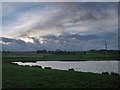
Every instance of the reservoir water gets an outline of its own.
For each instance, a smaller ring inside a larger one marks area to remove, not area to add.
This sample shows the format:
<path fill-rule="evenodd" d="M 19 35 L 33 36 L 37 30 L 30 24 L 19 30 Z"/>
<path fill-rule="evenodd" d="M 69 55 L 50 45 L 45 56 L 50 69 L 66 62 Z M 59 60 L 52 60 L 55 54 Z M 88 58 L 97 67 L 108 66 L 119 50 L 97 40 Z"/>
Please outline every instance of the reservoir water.
<path fill-rule="evenodd" d="M 34 63 L 32 62 L 23 62 L 25 63 L 21 62 L 12 62 L 12 63 L 25 66 L 27 65 L 32 66 L 42 66 L 43 68 L 46 67 L 51 67 L 53 69 L 63 70 L 67 70 L 71 68 L 74 68 L 75 71 L 89 72 L 96 73 L 100 73 L 105 72 L 112 73 L 110 72 L 119 73 L 120 75 L 119 64 L 120 66 L 120 61 L 38 61 Z"/>

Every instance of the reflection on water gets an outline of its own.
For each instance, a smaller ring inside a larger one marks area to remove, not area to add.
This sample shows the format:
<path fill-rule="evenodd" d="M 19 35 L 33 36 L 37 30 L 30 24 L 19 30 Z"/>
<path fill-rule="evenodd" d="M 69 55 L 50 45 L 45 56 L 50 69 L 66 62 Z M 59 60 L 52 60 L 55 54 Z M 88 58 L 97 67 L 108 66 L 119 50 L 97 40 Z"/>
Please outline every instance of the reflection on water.
<path fill-rule="evenodd" d="M 19 65 L 23 65 L 26 66 L 24 65 L 35 66 L 50 67 L 53 69 L 66 70 L 71 69 L 69 68 L 74 68 L 75 71 L 90 72 L 96 73 L 109 72 L 109 73 L 113 72 L 118 73 L 120 74 L 120 72 L 118 72 L 118 63 L 120 63 L 120 61 L 38 61 L 34 63 L 30 62 L 23 63 L 21 62 L 11 62 Z"/>

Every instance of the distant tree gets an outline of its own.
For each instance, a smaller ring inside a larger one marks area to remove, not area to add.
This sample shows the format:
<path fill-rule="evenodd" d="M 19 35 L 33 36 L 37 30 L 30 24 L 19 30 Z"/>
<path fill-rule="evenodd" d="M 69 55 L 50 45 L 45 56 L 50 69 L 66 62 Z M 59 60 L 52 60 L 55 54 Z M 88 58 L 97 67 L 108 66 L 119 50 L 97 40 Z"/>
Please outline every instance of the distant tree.
<path fill-rule="evenodd" d="M 86 54 L 88 52 L 84 51 L 83 53 Z"/>

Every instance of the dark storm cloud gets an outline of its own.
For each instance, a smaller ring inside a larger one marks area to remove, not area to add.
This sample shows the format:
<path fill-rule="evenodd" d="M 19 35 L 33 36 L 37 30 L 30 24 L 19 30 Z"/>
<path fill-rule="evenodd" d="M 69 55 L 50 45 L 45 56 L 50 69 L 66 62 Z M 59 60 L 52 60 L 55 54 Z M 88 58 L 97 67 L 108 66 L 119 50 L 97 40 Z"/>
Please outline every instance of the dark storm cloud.
<path fill-rule="evenodd" d="M 0 37 L 0 40 L 1 38 L 2 42 L 7 43 L 11 42 L 9 43 L 17 43 L 21 45 L 25 44 L 25 41 L 19 40 L 21 39 L 18 40 L 10 38 Z"/>
<path fill-rule="evenodd" d="M 34 50 L 39 50 L 44 49 L 51 50 L 55 50 L 59 48 L 63 50 L 83 50 L 96 49 L 100 48 L 98 49 L 102 49 L 104 48 L 104 44 L 108 42 L 109 48 L 112 48 L 116 46 L 117 42 L 116 34 L 115 34 L 111 32 L 109 33 L 107 34 L 109 35 L 103 34 L 105 35 L 99 35 L 99 36 L 91 34 L 86 35 L 82 35 L 78 33 L 74 34 L 69 33 L 68 35 L 68 33 L 64 33 L 58 36 L 52 35 L 40 36 L 42 37 L 38 38 L 33 37 L 29 37 L 27 38 L 33 39 L 34 43 L 27 43 L 21 40 L 18 40 L 6 38 L 1 39 L 4 40 L 1 42 L 11 42 L 7 44 L 3 44 L 3 50 L 21 51 L 25 51 L 25 50 L 29 51 Z M 40 38 L 41 38 L 42 38 L 44 43 L 41 44 L 40 42 Z M 106 41 L 106 38 L 110 38 L 108 39 Z M 114 40 L 115 38 L 116 40 L 116 41 Z M 110 35 L 109 37 L 107 36 Z"/>
<path fill-rule="evenodd" d="M 0 36 L 0 40 L 6 43 L 8 42 L 12 42 L 14 39 L 7 38 L 1 37 Z"/>
<path fill-rule="evenodd" d="M 71 33 L 64 33 L 58 36 L 52 35 L 41 36 L 41 38 L 43 38 L 47 40 L 54 40 L 52 41 L 61 40 L 65 40 L 66 41 L 71 40 L 75 40 L 76 39 L 82 41 L 96 40 L 102 39 L 104 40 L 108 39 L 106 40 L 112 40 L 113 39 L 114 41 L 115 37 L 116 39 L 117 33 L 111 32 L 110 32 L 103 34 L 99 35 L 93 34 L 87 34 L 83 35 L 80 33 L 73 33 L 75 34 Z"/>
<path fill-rule="evenodd" d="M 12 51 L 27 51 L 38 50 L 34 48 L 36 48 L 36 45 L 31 43 L 27 43 L 24 41 L 19 39 L 19 40 L 7 38 L 1 37 L 2 39 L 3 45 L 2 43 L 2 48 L 3 50 Z M 9 42 L 9 43 L 8 44 L 8 42 Z"/>

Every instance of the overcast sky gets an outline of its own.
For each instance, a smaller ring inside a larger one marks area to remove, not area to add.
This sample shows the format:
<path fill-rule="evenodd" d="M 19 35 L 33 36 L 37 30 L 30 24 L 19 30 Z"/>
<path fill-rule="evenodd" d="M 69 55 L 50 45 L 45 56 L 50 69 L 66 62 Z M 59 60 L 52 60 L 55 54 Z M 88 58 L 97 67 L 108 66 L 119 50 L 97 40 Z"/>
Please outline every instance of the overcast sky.
<path fill-rule="evenodd" d="M 52 50 L 60 49 L 63 50 L 82 50 L 99 49 L 103 49 L 105 48 L 104 44 L 107 43 L 108 45 L 108 49 L 117 49 L 118 47 L 118 7 L 117 3 L 113 2 L 112 3 L 98 2 L 99 3 L 91 2 L 92 3 L 85 2 L 87 3 L 79 2 L 50 2 L 52 3 L 44 2 L 45 3 L 39 2 L 13 2 L 15 3 L 9 2 L 3 2 L 2 5 L 2 36 L 0 37 L 4 37 L 1 43 L 3 46 L 3 50 L 20 51 L 27 51 L 43 49 Z"/>

